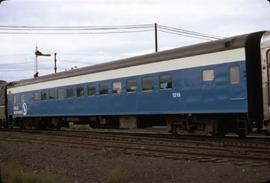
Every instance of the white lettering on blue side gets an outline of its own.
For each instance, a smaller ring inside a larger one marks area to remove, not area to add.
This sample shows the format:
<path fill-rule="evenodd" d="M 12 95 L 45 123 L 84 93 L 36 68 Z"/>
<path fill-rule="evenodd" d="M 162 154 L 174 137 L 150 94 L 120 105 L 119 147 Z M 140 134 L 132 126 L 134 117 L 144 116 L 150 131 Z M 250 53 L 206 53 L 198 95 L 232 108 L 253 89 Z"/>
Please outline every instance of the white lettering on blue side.
<path fill-rule="evenodd" d="M 173 94 L 172 92 L 172 97 L 175 98 L 180 98 L 181 97 L 181 93 L 179 92 L 174 92 Z"/>
<path fill-rule="evenodd" d="M 15 114 L 13 115 L 22 115 L 23 113 L 23 111 L 21 110 L 17 111 L 12 112 Z"/>

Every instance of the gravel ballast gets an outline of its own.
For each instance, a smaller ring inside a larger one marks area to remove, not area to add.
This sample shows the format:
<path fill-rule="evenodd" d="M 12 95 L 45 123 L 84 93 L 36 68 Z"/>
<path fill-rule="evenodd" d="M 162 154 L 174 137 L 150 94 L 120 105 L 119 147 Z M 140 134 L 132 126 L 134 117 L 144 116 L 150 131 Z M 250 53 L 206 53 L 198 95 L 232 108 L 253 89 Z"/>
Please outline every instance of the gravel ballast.
<path fill-rule="evenodd" d="M 70 183 L 99 183 L 110 182 L 110 172 L 115 170 L 119 171 L 124 178 L 124 182 L 135 183 L 167 183 L 190 182 L 257 182 L 265 182 L 270 181 L 270 167 L 260 166 L 255 166 L 248 163 L 240 165 L 227 161 L 219 162 L 201 162 L 193 160 L 176 160 L 157 157 L 147 157 L 135 155 L 131 155 L 106 149 L 102 150 L 84 149 L 72 148 L 63 146 L 49 145 L 42 145 L 29 142 L 0 141 L 0 165 L 4 165 L 10 163 L 15 164 L 20 167 L 25 171 L 29 171 L 37 173 L 43 172 L 56 175 L 62 177 Z"/>

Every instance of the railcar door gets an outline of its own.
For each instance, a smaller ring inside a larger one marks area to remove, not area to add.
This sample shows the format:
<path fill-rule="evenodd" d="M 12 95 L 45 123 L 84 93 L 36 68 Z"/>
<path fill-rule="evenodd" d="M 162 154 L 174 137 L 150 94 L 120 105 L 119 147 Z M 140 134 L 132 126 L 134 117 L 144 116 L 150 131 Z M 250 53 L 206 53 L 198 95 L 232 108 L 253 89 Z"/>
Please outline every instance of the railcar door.
<path fill-rule="evenodd" d="M 264 48 L 262 52 L 263 56 L 262 61 L 262 75 L 263 99 L 263 108 L 264 114 L 263 130 L 268 131 L 270 134 L 270 122 L 269 124 L 270 116 L 270 49 L 266 47 L 267 48 Z"/>
<path fill-rule="evenodd" d="M 243 81 L 240 80 L 243 79 L 243 68 L 238 64 L 234 64 L 236 65 L 231 65 L 229 68 L 229 76 L 230 94 L 231 99 L 230 97 L 231 103 L 232 101 L 234 105 L 232 106 L 237 107 L 233 110 L 241 110 L 241 105 L 240 105 L 245 99 L 245 97 L 243 93 Z"/>
<path fill-rule="evenodd" d="M 268 98 L 268 102 L 267 100 L 268 104 L 268 111 L 270 111 L 270 51 L 269 49 L 266 53 L 266 63 L 267 77 L 267 88 L 268 94 L 267 92 Z"/>
<path fill-rule="evenodd" d="M 265 32 L 262 37 L 261 40 L 260 44 L 261 50 L 261 65 L 262 81 L 263 101 L 263 122 L 262 129 L 269 132 L 270 134 L 270 32 Z"/>

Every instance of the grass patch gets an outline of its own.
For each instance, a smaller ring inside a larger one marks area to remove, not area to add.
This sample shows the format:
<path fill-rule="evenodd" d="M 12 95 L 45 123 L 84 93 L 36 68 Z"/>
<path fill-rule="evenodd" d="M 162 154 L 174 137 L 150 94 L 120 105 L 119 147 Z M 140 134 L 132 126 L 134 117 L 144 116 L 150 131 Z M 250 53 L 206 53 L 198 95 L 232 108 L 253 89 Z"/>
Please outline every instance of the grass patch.
<path fill-rule="evenodd" d="M 108 178 L 108 183 L 123 183 L 127 182 L 127 177 L 123 170 L 117 167 L 118 168 L 114 168 L 109 171 Z"/>
<path fill-rule="evenodd" d="M 9 165 L 1 166 L 0 167 L 0 183 L 61 183 L 65 182 L 58 177 L 43 173 L 36 174 L 34 173 L 28 172 L 24 172 L 18 168 L 15 164 L 7 164 Z"/>

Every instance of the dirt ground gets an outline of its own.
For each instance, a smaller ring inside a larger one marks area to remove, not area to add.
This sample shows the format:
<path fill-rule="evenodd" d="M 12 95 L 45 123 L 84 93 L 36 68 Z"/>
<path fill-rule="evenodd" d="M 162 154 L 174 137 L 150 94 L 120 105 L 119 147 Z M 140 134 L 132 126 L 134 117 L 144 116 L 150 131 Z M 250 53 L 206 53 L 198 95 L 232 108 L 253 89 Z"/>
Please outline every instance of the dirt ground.
<path fill-rule="evenodd" d="M 19 166 L 25 171 L 29 171 L 37 173 L 42 172 L 48 173 L 60 176 L 67 180 L 64 182 L 77 183 L 103 183 L 110 182 L 110 178 L 111 172 L 115 170 L 120 171 L 121 175 L 125 177 L 124 182 L 133 183 L 168 183 L 191 182 L 214 182 L 212 183 L 223 182 L 256 182 L 261 183 L 270 181 L 270 167 L 256 167 L 248 165 L 235 165 L 228 162 L 218 163 L 201 162 L 185 160 L 175 160 L 153 157 L 145 157 L 104 150 L 77 149 L 59 146 L 33 144 L 29 142 L 14 142 L 0 141 L 0 165 L 4 165 L 9 163 L 13 163 Z"/>

